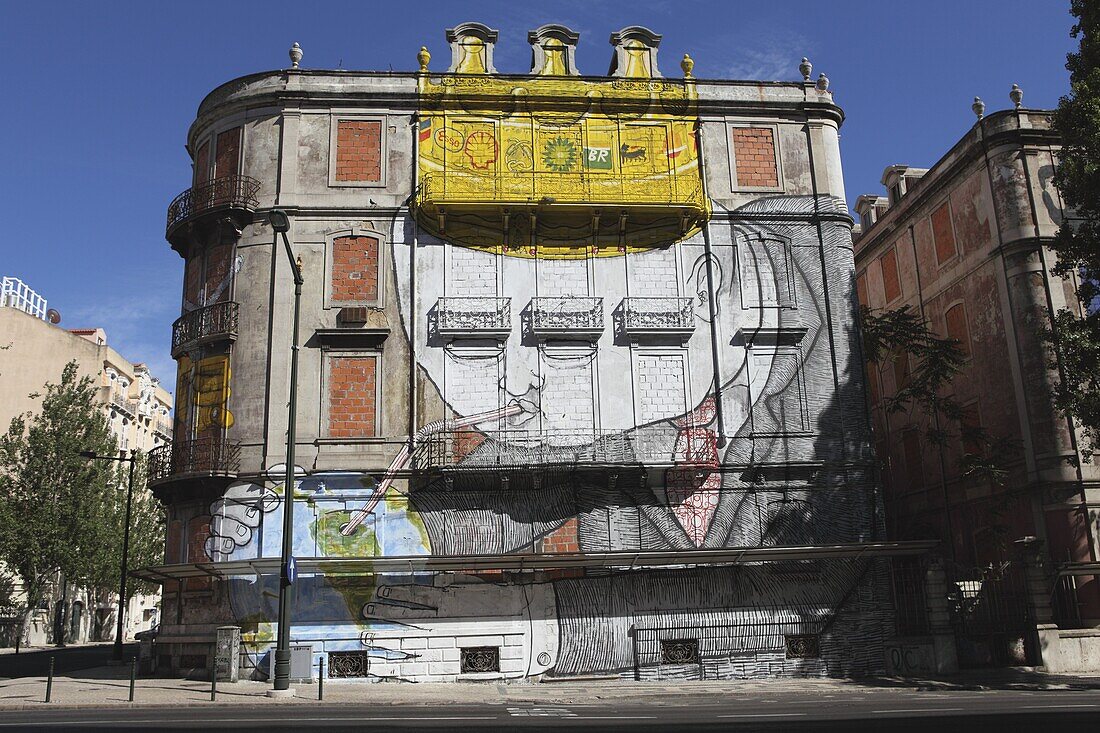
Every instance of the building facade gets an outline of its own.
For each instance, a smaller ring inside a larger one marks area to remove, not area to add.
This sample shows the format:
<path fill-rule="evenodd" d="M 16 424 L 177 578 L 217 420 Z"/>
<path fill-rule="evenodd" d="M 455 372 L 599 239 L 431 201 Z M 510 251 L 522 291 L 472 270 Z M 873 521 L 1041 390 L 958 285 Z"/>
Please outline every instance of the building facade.
<path fill-rule="evenodd" d="M 169 208 L 167 238 L 185 262 L 184 294 L 172 341 L 179 369 L 174 442 L 152 466 L 151 480 L 170 510 L 166 563 L 143 574 L 165 582 L 159 662 L 178 670 L 204 666 L 216 626 L 240 625 L 249 675 L 267 675 L 277 610 L 295 268 L 268 219 L 274 206 L 291 216 L 288 238 L 304 278 L 295 445 L 293 642 L 311 647 L 315 669 L 324 655 L 329 676 L 419 681 L 608 674 L 649 678 L 861 673 L 880 669 L 891 626 L 888 555 L 922 552 L 929 543 L 885 543 L 874 481 L 858 344 L 850 218 L 844 201 L 838 140 L 842 117 L 824 78 L 786 83 L 699 80 L 687 55 L 675 77 L 662 76 L 657 60 L 661 36 L 636 26 L 611 34 L 612 62 L 607 76 L 583 76 L 575 66 L 576 32 L 554 24 L 531 31 L 531 73 L 501 74 L 493 62 L 497 31 L 471 22 L 448 30 L 443 64 L 422 47 L 413 73 L 303 70 L 295 46 L 292 68 L 242 77 L 210 92 L 188 134 L 195 181 Z"/>
<path fill-rule="evenodd" d="M 20 284 L 9 291 L 18 294 L 0 304 L 0 398 L 0 429 L 5 430 L 13 417 L 38 411 L 41 399 L 36 396 L 47 382 L 59 382 L 66 364 L 74 360 L 78 366 L 78 376 L 87 377 L 98 385 L 98 395 L 121 454 L 134 450 L 145 454 L 170 443 L 172 426 L 172 397 L 142 363 L 133 363 L 109 346 L 103 328 L 66 330 L 47 320 L 46 301 L 13 278 L 3 279 Z M 65 614 L 58 614 L 56 604 L 62 601 L 61 584 L 54 589 L 53 608 L 39 610 L 26 633 L 29 644 L 45 644 L 52 634 L 57 616 L 65 617 L 65 641 L 76 643 L 114 638 L 118 596 L 96 597 L 86 589 L 69 589 Z M 130 600 L 123 633 L 128 636 L 152 626 L 158 619 L 159 595 L 138 593 Z"/>
<path fill-rule="evenodd" d="M 961 426 L 980 427 L 1004 446 L 994 458 L 1008 473 L 1000 483 L 966 477 L 959 462 L 963 454 L 987 451 L 982 445 L 967 445 L 958 426 L 945 425 L 951 437 L 938 447 L 923 438 L 929 418 L 917 412 L 888 413 L 884 403 L 909 378 L 906 357 L 867 365 L 877 454 L 882 462 L 890 537 L 942 539 L 945 555 L 972 566 L 993 567 L 1011 558 L 1011 540 L 1030 535 L 1042 540 L 1055 603 L 1056 620 L 1062 627 L 1095 626 L 1100 617 L 1100 597 L 1096 575 L 1074 574 L 1095 567 L 1100 505 L 1100 471 L 1093 456 L 1083 455 L 1079 429 L 1052 406 L 1051 388 L 1058 378 L 1058 359 L 1041 335 L 1055 310 L 1078 309 L 1073 282 L 1050 275 L 1055 257 L 1048 247 L 1066 212 L 1052 179 L 1061 143 L 1051 127 L 1051 112 L 1018 107 L 982 117 L 930 170 L 891 165 L 882 176 L 890 196 L 860 196 L 856 206 L 864 231 L 855 241 L 859 300 L 874 310 L 913 309 L 941 336 L 957 339 L 967 361 L 950 388 L 964 411 Z"/>

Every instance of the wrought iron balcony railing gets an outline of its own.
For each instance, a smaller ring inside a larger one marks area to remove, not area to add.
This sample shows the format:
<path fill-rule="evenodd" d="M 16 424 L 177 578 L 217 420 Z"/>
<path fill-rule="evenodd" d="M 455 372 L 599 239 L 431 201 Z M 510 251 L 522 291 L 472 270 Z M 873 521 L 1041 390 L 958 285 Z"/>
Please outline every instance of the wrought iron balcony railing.
<path fill-rule="evenodd" d="M 434 470 L 450 468 L 467 471 L 522 470 L 557 467 L 566 468 L 581 465 L 637 465 L 639 461 L 635 449 L 643 443 L 637 434 L 619 431 L 571 430 L 543 431 L 509 430 L 487 431 L 460 429 L 431 435 L 419 442 L 413 457 L 413 470 Z"/>
<path fill-rule="evenodd" d="M 695 304 L 693 298 L 657 297 L 631 297 L 623 300 L 622 315 L 624 333 L 631 335 L 687 335 L 693 332 L 695 325 L 694 308 Z"/>
<path fill-rule="evenodd" d="M 532 299 L 530 307 L 531 329 L 536 336 L 551 337 L 598 338 L 604 327 L 603 299 L 596 297 L 539 297 Z"/>
<path fill-rule="evenodd" d="M 221 340 L 235 340 L 238 332 L 239 304 L 232 301 L 226 301 L 194 310 L 182 316 L 173 323 L 172 344 L 171 354 L 173 359 L 188 349 L 200 344 Z"/>
<path fill-rule="evenodd" d="M 126 413 L 132 416 L 136 415 L 137 407 L 137 402 L 129 399 L 124 395 L 113 391 L 110 396 L 110 404 L 117 409 Z"/>
<path fill-rule="evenodd" d="M 436 329 L 440 336 L 453 338 L 468 337 L 506 338 L 511 329 L 511 299 L 491 297 L 451 297 L 438 299 L 436 307 Z"/>
<path fill-rule="evenodd" d="M 207 212 L 222 209 L 233 209 L 253 212 L 259 203 L 256 197 L 261 185 L 259 181 L 251 177 L 240 175 L 230 175 L 216 178 L 197 185 L 183 192 L 172 201 L 167 210 L 166 238 L 170 240 L 178 227 L 197 216 Z"/>
<path fill-rule="evenodd" d="M 239 442 L 228 440 L 220 436 L 205 436 L 186 441 L 179 441 L 155 448 L 148 453 L 147 470 L 147 477 L 150 484 L 163 482 L 178 476 L 205 475 L 233 477 L 239 469 L 240 447 Z"/>

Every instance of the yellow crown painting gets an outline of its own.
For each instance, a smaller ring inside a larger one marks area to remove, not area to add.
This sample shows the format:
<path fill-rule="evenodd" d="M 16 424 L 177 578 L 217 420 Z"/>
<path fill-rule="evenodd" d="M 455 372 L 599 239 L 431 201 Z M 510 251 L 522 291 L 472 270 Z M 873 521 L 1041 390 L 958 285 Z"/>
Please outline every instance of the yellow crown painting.
<path fill-rule="evenodd" d="M 709 216 L 697 144 L 697 95 L 688 65 L 683 79 L 671 80 L 656 76 L 653 50 L 636 38 L 626 38 L 617 51 L 623 60 L 612 77 L 582 77 L 576 74 L 567 44 L 559 37 L 536 39 L 536 61 L 530 76 L 504 76 L 493 73 L 490 42 L 472 32 L 453 41 L 455 60 L 447 74 L 431 74 L 422 51 L 419 84 L 418 188 L 415 203 L 419 223 L 429 232 L 456 244 L 522 257 L 569 257 L 612 256 L 636 249 L 667 245 L 696 233 Z"/>

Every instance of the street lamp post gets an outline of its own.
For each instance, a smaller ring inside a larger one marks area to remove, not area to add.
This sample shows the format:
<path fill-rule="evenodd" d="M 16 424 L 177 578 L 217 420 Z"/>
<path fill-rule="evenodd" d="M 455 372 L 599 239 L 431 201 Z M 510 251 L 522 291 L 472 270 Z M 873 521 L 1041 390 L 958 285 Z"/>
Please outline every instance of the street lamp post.
<path fill-rule="evenodd" d="M 129 463 L 128 482 L 125 517 L 123 546 L 120 569 L 119 606 L 117 617 L 116 634 L 113 650 L 113 661 L 121 663 L 123 659 L 123 633 L 126 602 L 126 594 L 129 544 L 134 476 L 136 460 L 136 450 L 131 450 L 129 458 L 118 456 L 101 456 L 92 451 L 81 451 L 80 455 L 88 459 L 125 462 Z"/>
<path fill-rule="evenodd" d="M 298 371 L 300 303 L 303 283 L 301 258 L 295 259 L 287 234 L 290 227 L 290 218 L 283 209 L 273 209 L 270 213 L 269 220 L 274 231 L 281 236 L 294 278 L 294 299 L 286 455 L 285 466 L 284 497 L 277 641 L 275 655 L 273 695 L 290 695 L 290 642 L 291 589 L 290 564 L 292 559 L 293 501 L 295 470 L 296 413 Z"/>

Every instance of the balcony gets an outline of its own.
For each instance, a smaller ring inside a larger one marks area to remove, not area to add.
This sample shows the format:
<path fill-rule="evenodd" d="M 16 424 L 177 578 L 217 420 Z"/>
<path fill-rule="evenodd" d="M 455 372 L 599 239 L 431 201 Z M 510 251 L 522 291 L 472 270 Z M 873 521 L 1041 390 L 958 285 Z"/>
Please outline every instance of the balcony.
<path fill-rule="evenodd" d="M 593 340 L 598 339 L 604 329 L 603 299 L 594 297 L 540 297 L 532 299 L 529 310 L 531 332 L 538 338 L 551 338 Z"/>
<path fill-rule="evenodd" d="M 660 246 L 676 241 L 698 230 L 710 215 L 700 176 L 663 173 L 636 175 L 613 172 L 555 172 L 543 170 L 513 173 L 501 171 L 478 173 L 460 169 L 422 173 L 415 211 L 422 226 L 433 234 L 458 243 L 477 245 L 496 240 L 516 247 L 529 241 L 531 225 L 541 231 L 540 242 L 552 241 L 554 230 L 584 231 L 587 239 L 604 247 L 629 242 L 631 246 Z"/>
<path fill-rule="evenodd" d="M 621 311 L 621 324 L 623 332 L 631 338 L 646 337 L 665 337 L 688 338 L 693 332 L 695 327 L 694 300 L 690 298 L 658 297 L 632 297 L 623 300 Z"/>
<path fill-rule="evenodd" d="M 238 441 L 230 441 L 220 436 L 205 436 L 186 441 L 179 441 L 152 449 L 148 454 L 147 469 L 147 479 L 151 487 L 163 486 L 171 482 L 183 479 L 230 479 L 235 477 L 239 469 L 240 445 Z"/>
<path fill-rule="evenodd" d="M 124 395 L 117 392 L 112 392 L 109 399 L 111 406 L 117 410 L 126 414 L 132 417 L 136 416 L 138 406 L 137 402 L 129 399 Z"/>
<path fill-rule="evenodd" d="M 447 339 L 469 338 L 506 339 L 511 329 L 511 299 L 490 297 L 452 297 L 438 299 L 434 310 L 436 334 Z"/>
<path fill-rule="evenodd" d="M 182 316 L 173 323 L 171 355 L 175 359 L 188 350 L 200 345 L 222 340 L 235 341 L 238 332 L 239 304 L 232 301 L 226 301 L 194 310 Z"/>
<path fill-rule="evenodd" d="M 259 181 L 248 176 L 231 175 L 219 177 L 197 185 L 183 192 L 172 201 L 167 210 L 166 238 L 175 249 L 187 239 L 186 235 L 190 230 L 204 221 L 208 214 L 222 213 L 230 215 L 238 226 L 243 225 L 258 205 L 256 197 L 261 185 Z"/>
<path fill-rule="evenodd" d="M 542 469 L 566 469 L 584 466 L 639 466 L 636 454 L 638 435 L 621 431 L 576 430 L 544 431 L 509 430 L 487 431 L 459 429 L 428 436 L 418 443 L 413 459 L 413 468 L 417 471 L 433 471 L 452 470 L 465 473 L 526 472 Z"/>

